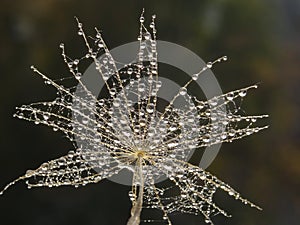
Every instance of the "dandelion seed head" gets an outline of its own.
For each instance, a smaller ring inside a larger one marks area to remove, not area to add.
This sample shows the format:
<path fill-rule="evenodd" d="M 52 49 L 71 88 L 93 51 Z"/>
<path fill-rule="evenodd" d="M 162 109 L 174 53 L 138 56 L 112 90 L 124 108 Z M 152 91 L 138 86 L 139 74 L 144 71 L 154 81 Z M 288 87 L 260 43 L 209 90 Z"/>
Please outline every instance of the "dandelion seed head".
<path fill-rule="evenodd" d="M 164 214 L 158 221 L 171 224 L 169 215 L 176 212 L 203 216 L 206 223 L 213 224 L 210 217 L 219 214 L 229 217 L 230 215 L 213 202 L 213 196 L 217 190 L 221 190 L 243 203 L 259 209 L 256 205 L 245 199 L 231 187 L 203 169 L 188 162 L 191 156 L 196 149 L 243 138 L 266 128 L 257 126 L 256 123 L 268 115 L 248 116 L 241 109 L 242 99 L 253 89 L 257 88 L 257 84 L 217 96 L 207 100 L 200 100 L 190 94 L 189 85 L 197 80 L 202 73 L 212 68 L 215 63 L 228 60 L 226 55 L 205 65 L 198 73 L 194 73 L 189 81 L 179 89 L 172 99 L 167 102 L 159 98 L 159 91 L 165 87 L 159 76 L 156 43 L 155 14 L 148 29 L 145 24 L 144 10 L 140 19 L 139 47 L 136 62 L 124 65 L 122 69 L 117 69 L 116 63 L 106 45 L 99 30 L 95 29 L 95 37 L 87 37 L 83 29 L 83 24 L 76 18 L 78 25 L 78 33 L 83 39 L 88 51 L 83 56 L 73 59 L 66 54 L 64 43 L 59 45 L 63 59 L 77 85 L 69 87 L 53 80 L 32 65 L 31 69 L 42 78 L 47 85 L 52 86 L 57 90 L 57 96 L 53 101 L 32 103 L 18 107 L 15 117 L 50 127 L 55 131 L 62 131 L 75 147 L 64 156 L 44 163 L 35 170 L 29 170 L 22 176 L 7 185 L 1 193 L 20 180 L 25 180 L 28 188 L 45 186 L 50 187 L 69 185 L 76 187 L 98 182 L 126 170 L 132 173 L 131 183 L 132 189 L 128 194 L 133 205 L 128 225 L 138 224 L 142 221 L 151 222 L 158 222 L 152 219 L 140 219 L 141 209 L 160 209 Z M 95 70 L 104 82 L 102 98 L 86 85 L 84 73 L 78 69 L 83 60 L 92 60 L 95 65 Z M 166 187 L 157 182 L 164 178 L 169 180 L 172 184 Z"/>

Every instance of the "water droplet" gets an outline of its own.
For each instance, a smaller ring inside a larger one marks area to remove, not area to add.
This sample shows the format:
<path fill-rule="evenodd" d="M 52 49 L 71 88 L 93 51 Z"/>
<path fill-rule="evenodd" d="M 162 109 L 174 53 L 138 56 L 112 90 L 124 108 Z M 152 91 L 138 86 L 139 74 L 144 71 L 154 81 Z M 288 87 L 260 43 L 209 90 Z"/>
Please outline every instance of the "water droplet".
<path fill-rule="evenodd" d="M 153 129 L 149 129 L 148 132 L 148 136 L 151 137 L 155 135 L 155 130 Z"/>
<path fill-rule="evenodd" d="M 211 105 L 212 106 L 216 106 L 218 103 L 218 99 L 215 97 L 213 98 L 209 101 L 210 106 Z"/>
<path fill-rule="evenodd" d="M 250 135 L 254 132 L 252 130 L 248 130 L 247 132 L 246 130 L 246 135 Z"/>
<path fill-rule="evenodd" d="M 103 77 L 104 81 L 107 81 L 109 78 L 110 77 L 108 73 L 103 73 Z"/>
<path fill-rule="evenodd" d="M 145 40 L 150 40 L 151 36 L 149 32 L 147 32 L 144 36 Z"/>
<path fill-rule="evenodd" d="M 203 142 L 207 143 L 210 142 L 210 137 L 207 135 L 203 137 Z"/>
<path fill-rule="evenodd" d="M 235 136 L 235 131 L 234 130 L 230 130 L 228 133 L 228 135 L 232 137 Z"/>
<path fill-rule="evenodd" d="M 183 96 L 184 95 L 186 95 L 187 91 L 187 89 L 183 87 L 180 89 L 180 90 L 179 94 Z"/>
<path fill-rule="evenodd" d="M 168 143 L 167 145 L 170 149 L 171 148 L 178 146 L 178 143 L 176 142 L 170 142 L 172 143 Z"/>
<path fill-rule="evenodd" d="M 145 85 L 144 84 L 140 84 L 138 88 L 138 91 L 141 92 L 145 91 Z"/>
<path fill-rule="evenodd" d="M 114 103 L 113 101 L 113 106 L 118 107 L 120 106 L 120 101 L 117 99 L 115 99 Z"/>
<path fill-rule="evenodd" d="M 241 97 L 245 97 L 247 93 L 247 92 L 248 91 L 244 90 L 240 92 L 239 93 L 240 98 Z"/>
<path fill-rule="evenodd" d="M 153 113 L 154 111 L 154 109 L 152 108 L 148 108 L 146 109 L 147 113 Z"/>
<path fill-rule="evenodd" d="M 83 124 L 87 124 L 89 122 L 88 118 L 84 118 L 86 117 L 82 118 L 82 122 Z"/>
<path fill-rule="evenodd" d="M 197 80 L 199 76 L 199 74 L 197 73 L 195 74 L 193 74 L 192 77 L 193 80 Z"/>
<path fill-rule="evenodd" d="M 207 65 L 208 68 L 212 68 L 212 64 L 213 66 L 212 62 L 208 62 Z"/>
<path fill-rule="evenodd" d="M 203 109 L 205 106 L 206 105 L 202 102 L 198 102 L 200 103 L 195 107 L 198 107 L 196 108 L 200 110 Z"/>
<path fill-rule="evenodd" d="M 109 92 L 111 96 L 114 96 L 116 94 L 116 90 L 113 88 L 111 88 Z"/>
<path fill-rule="evenodd" d="M 231 92 L 226 95 L 227 100 L 232 101 L 234 98 L 234 94 Z"/>
<path fill-rule="evenodd" d="M 129 75 L 133 73 L 133 69 L 132 68 L 128 68 L 127 70 L 127 74 L 129 74 Z"/>
<path fill-rule="evenodd" d="M 64 43 L 62 43 L 58 46 L 61 48 L 64 48 Z"/>
<path fill-rule="evenodd" d="M 44 120 L 48 120 L 49 119 L 49 115 L 43 115 Z"/>
<path fill-rule="evenodd" d="M 172 132 L 178 129 L 177 128 L 176 126 L 172 126 L 168 128 L 170 129 L 169 130 Z"/>
<path fill-rule="evenodd" d="M 82 74 L 78 72 L 78 73 L 75 74 L 75 78 L 78 80 L 81 78 Z"/>

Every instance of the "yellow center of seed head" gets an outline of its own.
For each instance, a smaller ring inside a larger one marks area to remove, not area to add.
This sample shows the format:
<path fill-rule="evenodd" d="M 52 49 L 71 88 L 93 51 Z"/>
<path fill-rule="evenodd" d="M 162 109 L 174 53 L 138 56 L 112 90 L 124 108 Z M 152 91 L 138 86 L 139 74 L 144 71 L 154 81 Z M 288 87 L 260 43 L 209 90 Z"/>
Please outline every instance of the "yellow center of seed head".
<path fill-rule="evenodd" d="M 146 155 L 145 151 L 141 150 L 139 150 L 135 152 L 135 157 L 138 158 L 144 158 Z"/>

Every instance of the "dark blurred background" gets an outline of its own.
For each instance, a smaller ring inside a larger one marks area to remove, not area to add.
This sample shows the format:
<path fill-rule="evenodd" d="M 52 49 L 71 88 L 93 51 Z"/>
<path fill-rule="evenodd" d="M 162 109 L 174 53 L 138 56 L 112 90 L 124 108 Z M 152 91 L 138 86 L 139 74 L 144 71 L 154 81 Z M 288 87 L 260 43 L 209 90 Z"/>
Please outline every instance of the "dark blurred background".
<path fill-rule="evenodd" d="M 83 43 L 77 35 L 77 27 L 73 17 L 78 16 L 84 24 L 86 31 L 92 33 L 94 25 L 103 31 L 103 35 L 110 48 L 136 40 L 138 33 L 138 20 L 142 7 L 146 8 L 146 17 L 149 21 L 154 12 L 157 16 L 158 39 L 177 43 L 190 49 L 208 61 L 225 54 L 229 57 L 229 62 L 215 66 L 214 71 L 224 91 L 228 91 L 256 83 L 261 82 L 260 88 L 247 96 L 244 103 L 244 109 L 250 114 L 268 113 L 270 128 L 262 133 L 228 144 L 224 144 L 218 156 L 208 170 L 230 184 L 246 197 L 265 209 L 261 212 L 248 207 L 226 196 L 217 197 L 218 203 L 234 216 L 228 219 L 218 215 L 213 219 L 217 225 L 227 224 L 260 225 L 299 224 L 300 208 L 299 182 L 300 172 L 299 126 L 300 104 L 299 67 L 300 59 L 300 1 L 294 0 L 198 0 L 180 1 L 174 0 L 154 1 L 88 0 L 82 1 L 60 0 L 1 0 L 0 7 L 0 80 L 1 84 L 0 105 L 0 143 L 1 147 L 0 168 L 0 188 L 23 173 L 29 168 L 36 168 L 43 162 L 65 154 L 72 146 L 60 133 L 55 133 L 49 128 L 12 118 L 16 106 L 41 100 L 49 100 L 55 98 L 55 90 L 44 85 L 41 79 L 33 74 L 29 68 L 32 63 L 53 78 L 70 76 L 60 56 L 59 42 L 65 42 L 70 56 L 80 56 L 85 50 Z M 82 188 L 62 187 L 53 189 L 45 188 L 27 190 L 24 183 L 19 183 L 0 197 L 0 225 L 125 225 L 129 216 L 130 204 L 127 193 L 130 188 L 107 181 Z M 204 224 L 202 216 L 171 216 L 173 224 Z"/>

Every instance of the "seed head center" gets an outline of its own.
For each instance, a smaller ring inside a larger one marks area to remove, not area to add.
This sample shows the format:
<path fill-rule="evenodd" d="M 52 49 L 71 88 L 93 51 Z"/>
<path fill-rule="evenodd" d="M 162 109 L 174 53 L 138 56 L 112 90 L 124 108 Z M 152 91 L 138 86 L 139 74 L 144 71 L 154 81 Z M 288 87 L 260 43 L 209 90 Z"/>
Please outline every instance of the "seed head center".
<path fill-rule="evenodd" d="M 144 158 L 146 157 L 146 152 L 143 150 L 137 150 L 135 153 L 135 157 L 137 158 L 141 158 L 139 159 Z"/>

